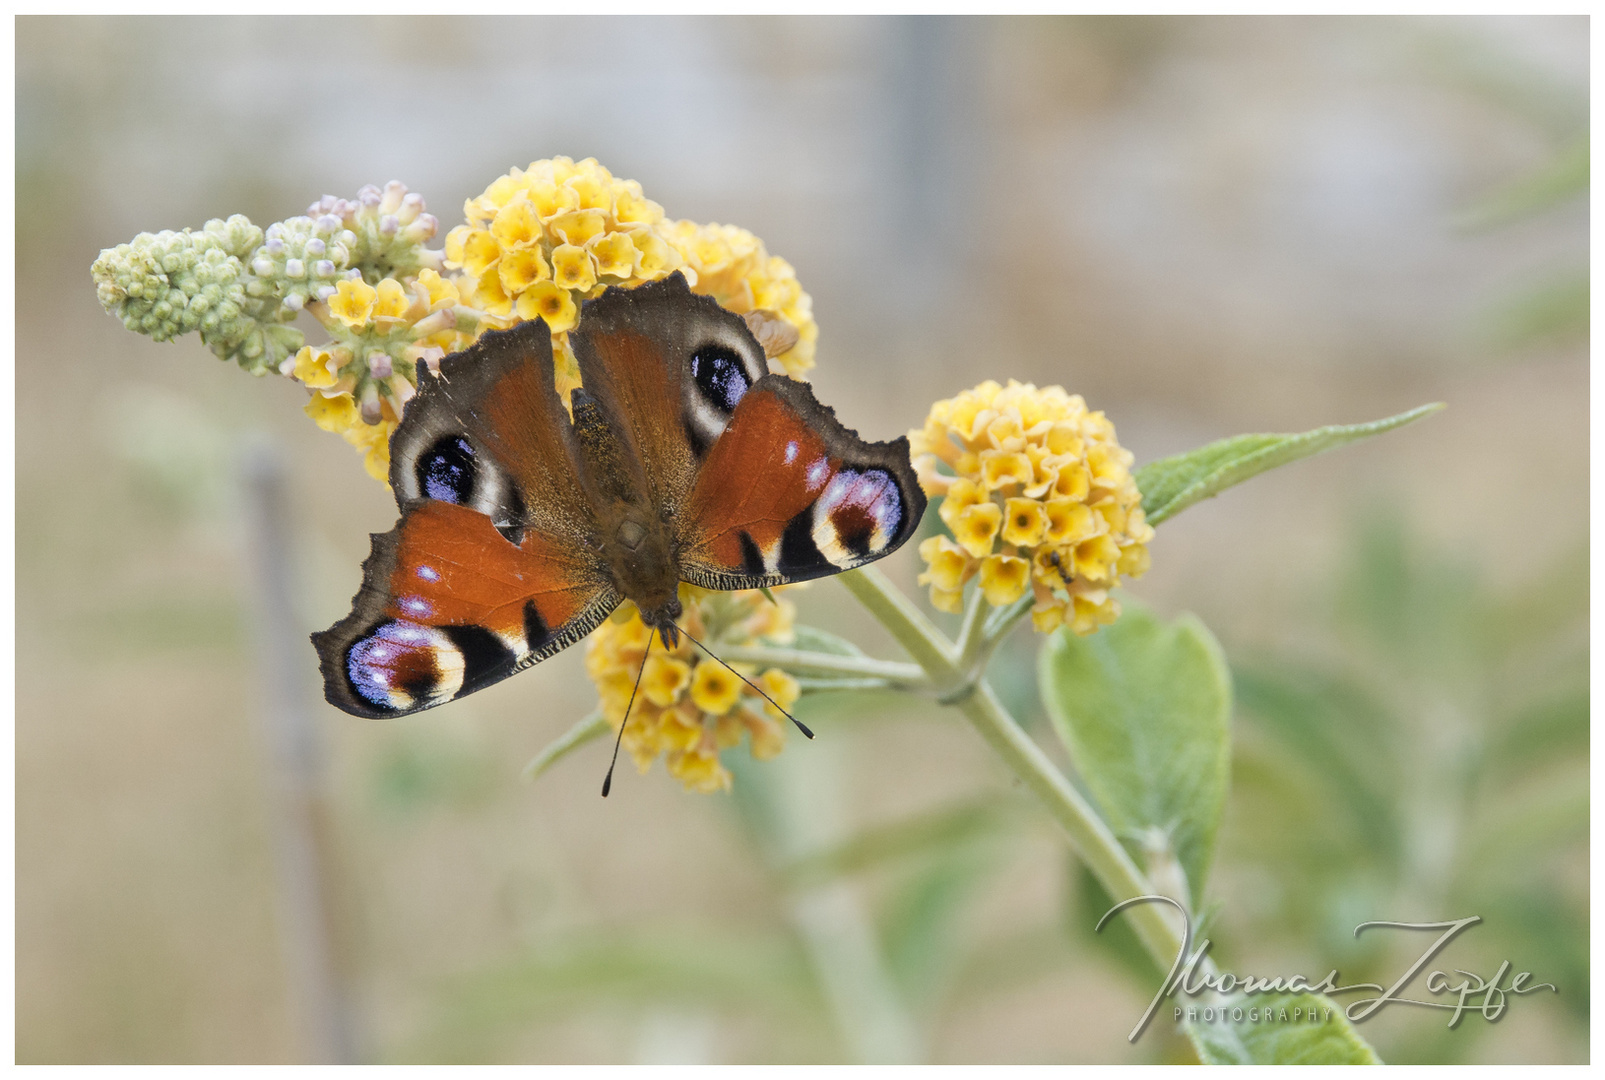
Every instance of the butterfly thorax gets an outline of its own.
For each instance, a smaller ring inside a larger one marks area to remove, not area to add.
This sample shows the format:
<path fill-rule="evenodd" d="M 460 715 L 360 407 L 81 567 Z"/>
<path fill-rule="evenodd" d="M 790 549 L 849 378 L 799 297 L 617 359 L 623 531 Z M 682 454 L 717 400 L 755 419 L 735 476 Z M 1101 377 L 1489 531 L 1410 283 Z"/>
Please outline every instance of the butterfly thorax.
<path fill-rule="evenodd" d="M 668 646 L 676 633 L 675 622 L 683 612 L 678 598 L 679 562 L 669 509 L 655 507 L 647 492 L 637 463 L 633 461 L 595 398 L 578 388 L 571 395 L 574 428 L 593 493 L 593 511 L 598 529 L 600 552 L 619 592 L 638 606 L 645 624 L 661 631 Z"/>

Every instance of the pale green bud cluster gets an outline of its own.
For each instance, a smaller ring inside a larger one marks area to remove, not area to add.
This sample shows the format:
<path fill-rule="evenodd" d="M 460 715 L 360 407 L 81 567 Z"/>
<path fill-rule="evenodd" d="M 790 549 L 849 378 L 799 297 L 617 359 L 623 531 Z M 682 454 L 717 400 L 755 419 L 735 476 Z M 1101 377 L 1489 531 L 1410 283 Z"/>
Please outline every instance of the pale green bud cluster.
<path fill-rule="evenodd" d="M 351 264 L 370 285 L 389 277 L 399 280 L 415 276 L 424 267 L 440 272 L 444 267 L 443 253 L 423 247 L 438 231 L 438 220 L 428 212 L 422 195 L 409 192 L 405 184 L 392 180 L 382 189 L 372 184 L 362 187 L 353 201 L 326 196 L 308 208 L 308 216 L 331 229 L 337 224 L 346 240 Z"/>
<path fill-rule="evenodd" d="M 326 196 L 301 215 L 269 226 L 265 233 L 242 215 L 208 222 L 201 230 L 139 234 L 133 241 L 102 251 L 92 270 L 101 304 L 129 329 L 163 342 L 195 330 L 219 357 L 235 360 L 254 375 L 278 369 L 304 345 L 304 334 L 286 325 L 310 303 L 329 299 L 341 279 L 360 278 L 374 285 L 387 278 L 409 279 L 423 269 L 443 270 L 443 253 L 424 247 L 438 230 L 437 218 L 425 212 L 424 199 L 396 180 L 383 187 L 365 186 L 353 201 Z"/>
<path fill-rule="evenodd" d="M 335 292 L 337 281 L 352 274 L 352 253 L 358 238 L 337 218 L 328 214 L 315 217 L 297 216 L 269 226 L 265 234 L 265 241 L 251 256 L 249 268 L 254 278 L 246 287 L 252 295 L 277 298 L 292 312 L 299 312 L 310 302 L 326 299 Z"/>
<path fill-rule="evenodd" d="M 91 269 L 101 304 L 129 329 L 162 342 L 193 331 L 221 358 L 235 360 L 254 374 L 264 374 L 301 347 L 305 337 L 298 331 L 280 325 L 279 301 L 254 295 L 246 260 L 262 243 L 263 231 L 239 214 L 225 220 L 213 219 L 201 229 L 138 234 L 132 241 L 103 251 Z"/>

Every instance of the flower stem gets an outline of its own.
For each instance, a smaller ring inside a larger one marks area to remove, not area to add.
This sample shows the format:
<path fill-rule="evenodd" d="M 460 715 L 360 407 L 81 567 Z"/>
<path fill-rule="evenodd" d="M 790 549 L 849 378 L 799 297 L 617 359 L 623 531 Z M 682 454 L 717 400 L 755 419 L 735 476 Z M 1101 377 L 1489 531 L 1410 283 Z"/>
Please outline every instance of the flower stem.
<path fill-rule="evenodd" d="M 833 654 L 797 649 L 787 649 L 748 645 L 744 646 L 726 646 L 720 650 L 721 657 L 729 663 L 739 662 L 779 667 L 798 675 L 829 675 L 879 678 L 897 687 L 916 688 L 928 686 L 928 675 L 918 665 L 883 661 L 867 657 Z"/>
<path fill-rule="evenodd" d="M 964 680 L 979 674 L 961 667 L 961 652 L 875 567 L 865 567 L 837 577 L 876 617 L 918 662 L 936 686 L 954 688 L 947 697 L 960 709 L 1009 768 L 1041 802 L 1068 837 L 1074 850 L 1116 901 L 1155 893 L 1154 888 L 1099 815 L 1009 714 L 984 678 L 973 683 L 973 692 L 965 693 Z M 1180 928 L 1156 904 L 1139 904 L 1126 911 L 1139 937 L 1161 970 L 1169 970 L 1181 946 Z M 983 637 L 973 618 L 966 617 L 966 642 Z"/>
<path fill-rule="evenodd" d="M 989 684 L 983 679 L 974 694 L 957 705 L 1007 766 L 1034 793 L 1068 836 L 1074 849 L 1114 900 L 1152 894 L 1156 891 L 1100 816 L 1002 706 Z M 1126 911 L 1143 943 L 1162 971 L 1168 969 L 1181 946 L 1181 936 L 1161 905 L 1141 903 Z"/>

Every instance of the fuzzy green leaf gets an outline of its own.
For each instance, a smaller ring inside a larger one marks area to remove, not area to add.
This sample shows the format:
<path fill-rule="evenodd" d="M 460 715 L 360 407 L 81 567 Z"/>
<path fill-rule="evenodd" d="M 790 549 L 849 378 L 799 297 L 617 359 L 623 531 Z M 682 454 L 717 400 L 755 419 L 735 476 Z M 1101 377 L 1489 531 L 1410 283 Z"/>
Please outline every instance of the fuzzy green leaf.
<path fill-rule="evenodd" d="M 1039 658 L 1039 679 L 1043 703 L 1069 753 L 1114 830 L 1142 857 L 1140 839 L 1160 835 L 1186 875 L 1192 908 L 1197 909 L 1224 805 L 1229 769 L 1230 670 L 1214 637 L 1197 618 L 1185 614 L 1169 625 L 1144 609 L 1130 604 L 1119 620 L 1091 637 L 1079 637 L 1062 628 L 1049 639 Z"/>
<path fill-rule="evenodd" d="M 1195 450 L 1144 465 L 1136 471 L 1135 478 L 1143 497 L 1143 508 L 1150 524 L 1156 524 L 1196 503 L 1263 472 L 1324 451 L 1400 427 L 1446 407 L 1441 403 L 1433 403 L 1384 419 L 1362 424 L 1328 426 L 1297 434 L 1247 434 L 1221 440 Z"/>
<path fill-rule="evenodd" d="M 1226 1004 L 1226 1010 L 1243 1009 L 1244 1021 L 1227 1020 L 1187 1022 L 1183 1028 L 1204 1064 L 1380 1064 L 1381 1060 L 1345 1017 L 1342 1007 L 1324 996 L 1308 994 L 1231 995 Z M 1274 1022 L 1251 1022 L 1245 1019 L 1250 1009 L 1263 1010 L 1269 1008 L 1276 1010 Z M 1317 1021 L 1304 1020 L 1314 1010 Z"/>

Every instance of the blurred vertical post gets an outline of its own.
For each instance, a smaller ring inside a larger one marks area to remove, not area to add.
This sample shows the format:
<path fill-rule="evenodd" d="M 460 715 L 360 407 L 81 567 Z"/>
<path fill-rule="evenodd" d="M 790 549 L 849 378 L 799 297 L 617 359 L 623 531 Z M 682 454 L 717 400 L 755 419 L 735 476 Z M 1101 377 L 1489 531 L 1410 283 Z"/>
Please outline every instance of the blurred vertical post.
<path fill-rule="evenodd" d="M 293 1001 L 305 1038 L 308 1058 L 317 1063 L 355 1063 L 356 1049 L 350 1006 L 341 973 L 336 897 L 330 872 L 334 865 L 330 814 L 322 787 L 322 757 L 316 727 L 303 688 L 312 649 L 295 617 L 291 600 L 291 560 L 284 464 L 278 447 L 265 440 L 248 447 L 243 464 L 251 560 L 256 581 L 255 644 L 259 663 L 261 732 L 270 765 L 269 798 L 277 868 L 281 940 Z"/>

